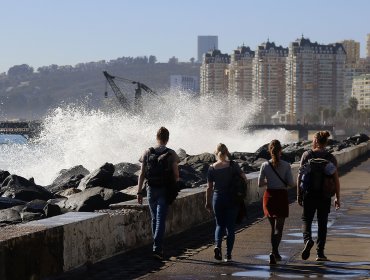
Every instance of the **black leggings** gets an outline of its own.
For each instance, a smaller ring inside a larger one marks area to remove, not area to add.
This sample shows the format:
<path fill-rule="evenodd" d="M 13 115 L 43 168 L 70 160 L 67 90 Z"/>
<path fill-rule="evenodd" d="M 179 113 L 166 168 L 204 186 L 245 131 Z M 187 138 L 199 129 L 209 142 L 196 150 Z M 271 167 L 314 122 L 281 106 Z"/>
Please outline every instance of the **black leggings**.
<path fill-rule="evenodd" d="M 278 248 L 282 238 L 282 234 L 285 221 L 285 218 L 283 217 L 278 218 L 268 217 L 271 227 L 271 237 L 272 253 L 279 253 Z"/>

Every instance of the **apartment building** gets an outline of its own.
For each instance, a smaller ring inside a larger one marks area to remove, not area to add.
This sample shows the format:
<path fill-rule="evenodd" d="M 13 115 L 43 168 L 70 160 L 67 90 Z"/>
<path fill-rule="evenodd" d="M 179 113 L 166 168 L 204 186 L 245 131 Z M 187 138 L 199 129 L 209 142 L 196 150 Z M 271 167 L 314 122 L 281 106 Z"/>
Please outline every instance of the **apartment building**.
<path fill-rule="evenodd" d="M 353 82 L 352 92 L 352 96 L 356 98 L 358 102 L 358 110 L 360 110 L 365 109 L 370 110 L 370 74 L 365 74 L 354 77 Z"/>
<path fill-rule="evenodd" d="M 257 47 L 253 61 L 253 79 L 252 84 L 253 100 L 259 103 L 261 113 L 259 121 L 265 123 L 271 123 L 271 117 L 278 112 L 284 112 L 285 106 L 285 93 L 286 89 L 285 84 L 285 73 L 286 61 L 289 49 L 281 46 L 276 46 L 274 42 L 266 42 Z"/>
<path fill-rule="evenodd" d="M 290 122 L 294 123 L 298 121 L 307 121 L 313 116 L 319 116 L 324 108 L 337 110 L 343 106 L 344 96 L 344 82 L 346 53 L 343 45 L 339 43 L 326 45 L 319 44 L 316 42 L 314 43 L 303 37 L 291 43 L 289 47 L 289 54 L 286 65 L 286 94 L 285 111 L 288 116 Z"/>
<path fill-rule="evenodd" d="M 368 34 L 367 35 L 367 43 L 366 48 L 367 46 L 366 50 L 367 48 L 367 55 L 366 56 L 369 60 L 370 58 L 370 33 Z"/>
<path fill-rule="evenodd" d="M 346 64 L 356 64 L 359 62 L 360 58 L 360 42 L 359 42 L 352 40 L 344 40 L 340 42 L 338 42 L 342 44 L 346 52 Z"/>
<path fill-rule="evenodd" d="M 240 97 L 248 101 L 252 101 L 252 93 L 253 71 L 253 60 L 256 53 L 249 48 L 243 45 L 243 46 L 236 49 L 231 56 L 228 72 L 228 78 L 229 76 L 228 85 L 228 93 L 231 95 Z"/>
<path fill-rule="evenodd" d="M 205 36 L 198 36 L 198 53 L 197 62 L 200 63 L 202 62 L 203 56 L 206 53 L 211 50 L 217 50 L 218 48 L 218 36 L 211 35 L 207 35 Z"/>
<path fill-rule="evenodd" d="M 208 52 L 203 56 L 203 60 L 200 69 L 200 95 L 220 95 L 224 94 L 227 95 L 228 87 L 228 68 L 230 61 L 230 57 L 228 54 L 224 54 L 219 50 L 213 50 Z"/>
<path fill-rule="evenodd" d="M 181 75 L 171 75 L 170 78 L 170 89 L 173 90 L 177 90 L 189 92 L 194 94 L 199 93 L 199 77 L 195 76 Z"/>

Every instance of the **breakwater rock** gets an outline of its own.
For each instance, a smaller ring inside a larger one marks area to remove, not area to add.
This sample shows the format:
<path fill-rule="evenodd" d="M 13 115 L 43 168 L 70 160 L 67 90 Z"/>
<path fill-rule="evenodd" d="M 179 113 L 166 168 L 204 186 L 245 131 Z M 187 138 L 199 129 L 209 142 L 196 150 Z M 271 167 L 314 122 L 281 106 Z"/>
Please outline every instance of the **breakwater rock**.
<path fill-rule="evenodd" d="M 91 172 L 80 165 L 61 170 L 50 185 L 44 186 L 37 185 L 33 178 L 27 179 L 0 169 L 0 226 L 40 219 L 71 211 L 95 211 L 109 208 L 109 205 L 134 199 L 136 196 L 138 177 L 140 173 L 140 164 L 122 162 L 118 164 L 106 163 Z M 183 188 L 197 187 L 206 183 L 206 177 L 209 166 L 216 161 L 215 155 L 210 153 L 204 153 L 197 155 L 188 155 L 184 149 L 178 149 L 178 153 L 180 157 L 179 170 Z M 261 164 L 270 158 L 268 151 L 268 144 L 264 144 L 255 153 L 243 152 L 231 152 L 231 159 L 238 163 L 245 173 L 258 172 Z M 283 145 L 282 158 L 291 163 L 299 161 L 304 151 L 309 150 L 312 144 L 311 140 Z M 348 138 L 340 142 L 335 140 L 330 140 L 326 149 L 330 152 L 337 151 L 369 141 L 368 135 L 360 134 Z"/>

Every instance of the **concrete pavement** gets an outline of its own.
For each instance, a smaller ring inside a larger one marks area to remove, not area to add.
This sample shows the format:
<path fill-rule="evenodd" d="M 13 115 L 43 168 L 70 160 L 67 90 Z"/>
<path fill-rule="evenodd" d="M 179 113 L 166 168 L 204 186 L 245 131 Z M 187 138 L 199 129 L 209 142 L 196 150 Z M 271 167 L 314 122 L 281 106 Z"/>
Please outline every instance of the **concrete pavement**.
<path fill-rule="evenodd" d="M 329 219 L 329 225 L 327 243 L 325 253 L 330 260 L 326 262 L 315 262 L 315 245 L 311 252 L 311 257 L 306 261 L 301 260 L 300 256 L 303 245 L 301 229 L 301 207 L 294 202 L 290 206 L 290 216 L 286 222 L 280 250 L 283 260 L 276 266 L 268 266 L 268 254 L 270 250 L 270 227 L 268 221 L 262 217 L 262 212 L 259 204 L 249 208 L 249 219 L 238 229 L 233 254 L 233 263 L 216 262 L 213 258 L 213 236 L 214 224 L 206 224 L 167 239 L 166 252 L 167 260 L 163 262 L 152 260 L 150 253 L 150 246 L 143 247 L 92 265 L 87 265 L 54 278 L 52 280 L 97 279 L 103 280 L 114 279 L 234 279 L 239 277 L 243 279 L 301 279 L 305 278 L 314 279 L 370 279 L 370 160 L 369 153 L 341 169 L 342 203 L 341 209 L 337 211 L 332 209 Z M 293 192 L 291 196 L 293 200 L 295 196 Z"/>

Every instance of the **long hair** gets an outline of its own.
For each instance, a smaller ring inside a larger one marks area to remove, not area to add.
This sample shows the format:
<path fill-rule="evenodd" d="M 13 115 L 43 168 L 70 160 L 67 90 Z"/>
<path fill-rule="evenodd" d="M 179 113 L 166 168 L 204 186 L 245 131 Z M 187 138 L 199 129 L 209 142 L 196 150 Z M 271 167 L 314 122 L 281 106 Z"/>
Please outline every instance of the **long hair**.
<path fill-rule="evenodd" d="M 280 157 L 280 152 L 282 151 L 282 147 L 280 141 L 275 139 L 271 141 L 268 147 L 268 149 L 272 159 L 272 165 L 275 167 L 277 167 L 279 163 Z"/>
<path fill-rule="evenodd" d="M 230 154 L 228 150 L 228 149 L 225 144 L 221 143 L 219 143 L 216 148 L 216 149 L 215 153 L 217 157 L 221 160 L 226 160 L 228 157 L 230 160 Z"/>
<path fill-rule="evenodd" d="M 315 133 L 314 136 L 316 138 L 317 142 L 320 146 L 325 147 L 327 145 L 328 139 L 330 136 L 330 135 L 329 131 L 319 131 Z"/>

